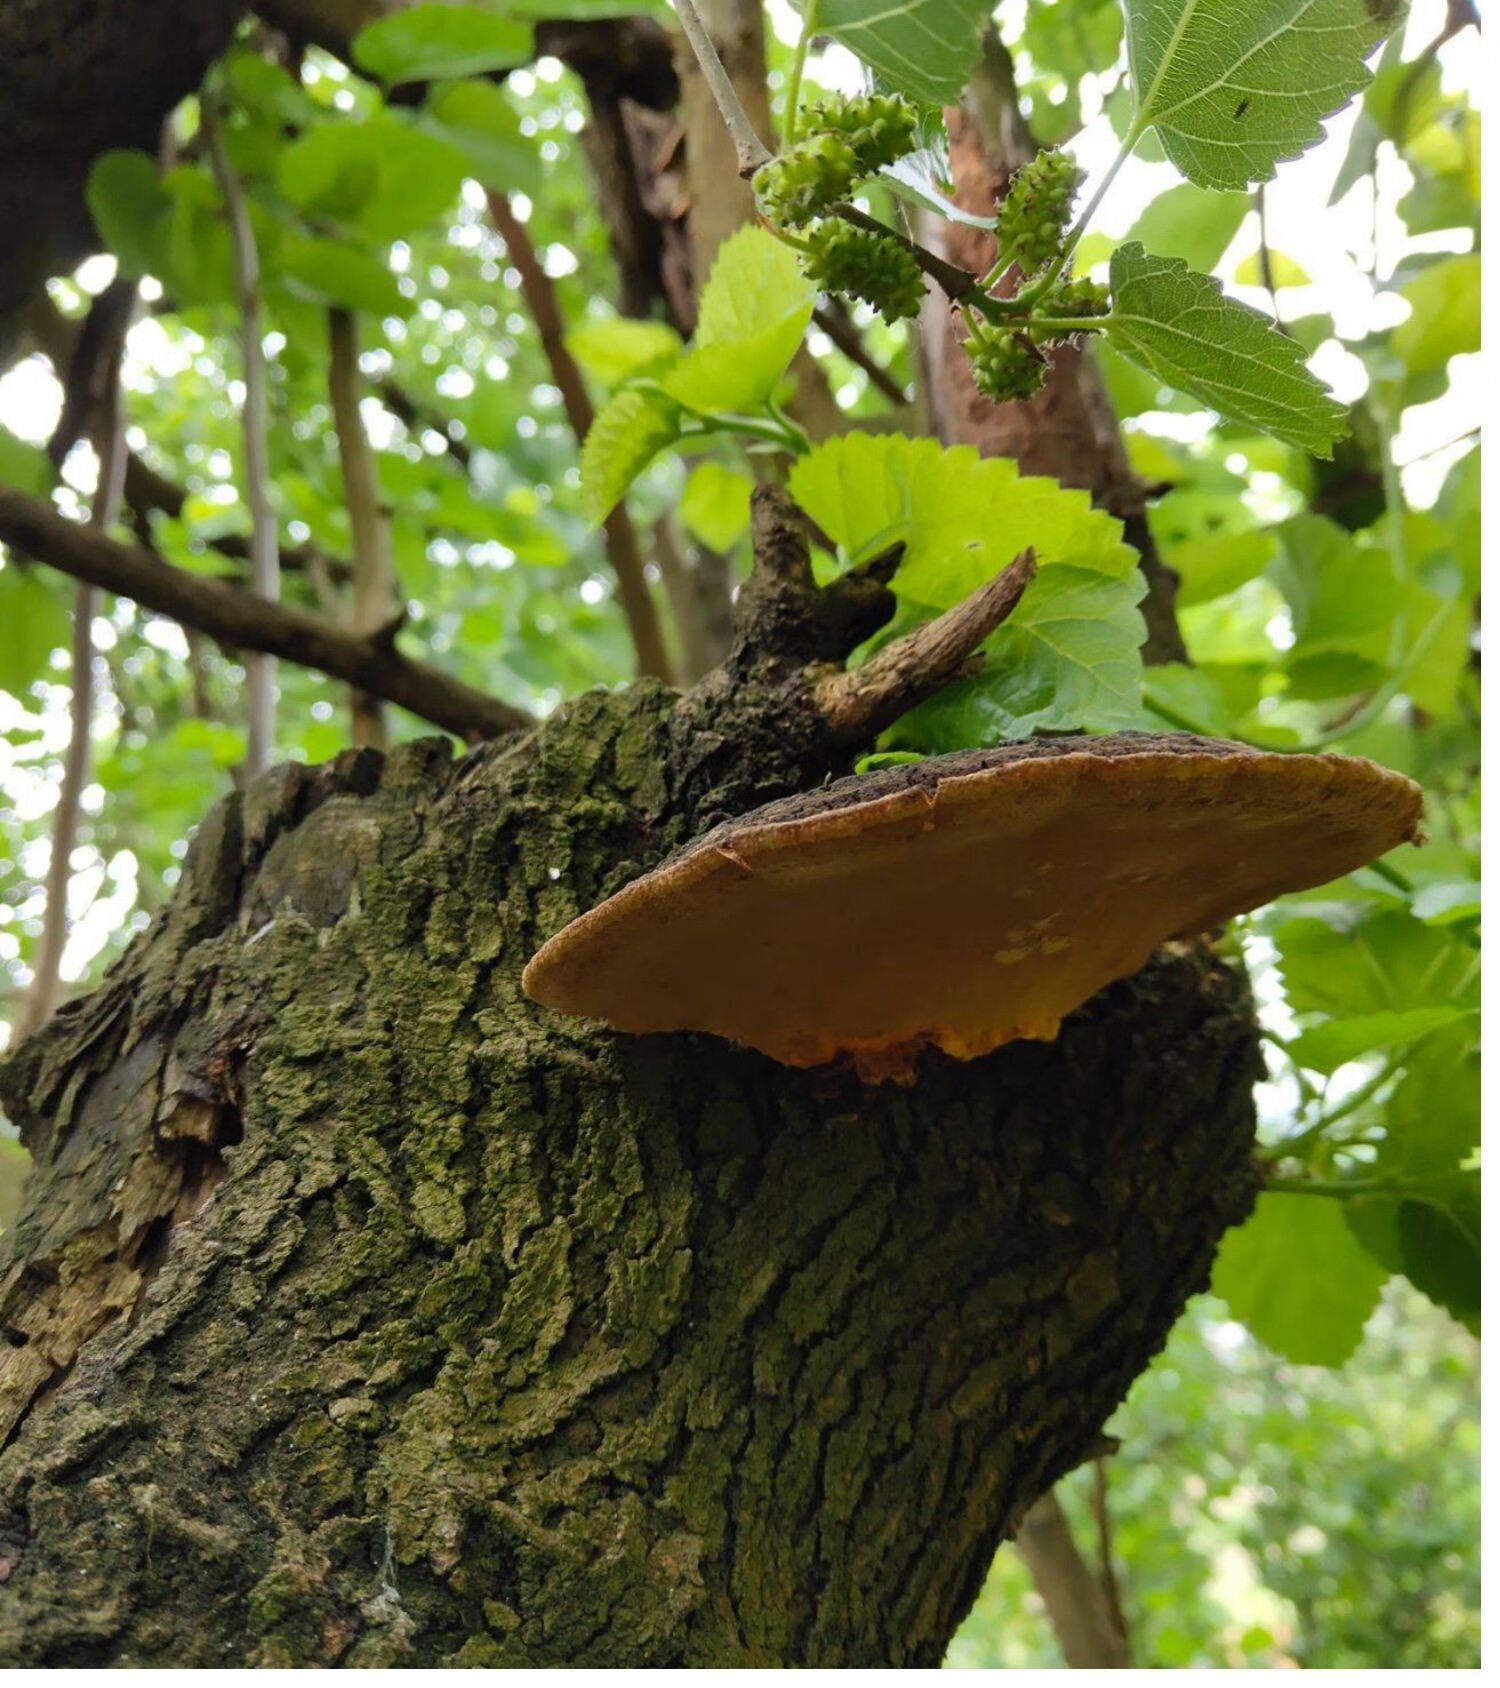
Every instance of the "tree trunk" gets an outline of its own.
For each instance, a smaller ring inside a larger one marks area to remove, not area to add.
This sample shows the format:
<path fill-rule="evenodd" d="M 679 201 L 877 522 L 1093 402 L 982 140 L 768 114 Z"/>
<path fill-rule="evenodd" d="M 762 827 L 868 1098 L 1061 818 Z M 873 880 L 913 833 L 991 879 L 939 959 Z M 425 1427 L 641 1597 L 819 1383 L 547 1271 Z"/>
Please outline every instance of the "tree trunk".
<path fill-rule="evenodd" d="M 790 1069 L 706 1035 L 620 1036 L 540 1010 L 519 992 L 521 964 L 559 926 L 716 821 L 840 771 L 807 678 L 869 633 L 840 596 L 765 549 L 731 662 L 686 696 L 649 681 L 576 699 L 534 732 L 452 759 L 445 740 L 350 752 L 325 768 L 279 767 L 214 809 L 195 837 L 174 903 L 90 997 L 65 1008 L 0 1069 L 0 1092 L 36 1158 L 27 1205 L 1 1253 L 0 1659 L 26 1665 L 936 1665 L 1003 1538 L 1050 1483 L 1080 1460 L 1207 1272 L 1218 1236 L 1250 1207 L 1257 1042 L 1243 979 L 1200 945 L 1177 945 L 1070 1017 L 1056 1043 L 1020 1042 L 968 1064 L 930 1054 L 911 1088 Z"/>

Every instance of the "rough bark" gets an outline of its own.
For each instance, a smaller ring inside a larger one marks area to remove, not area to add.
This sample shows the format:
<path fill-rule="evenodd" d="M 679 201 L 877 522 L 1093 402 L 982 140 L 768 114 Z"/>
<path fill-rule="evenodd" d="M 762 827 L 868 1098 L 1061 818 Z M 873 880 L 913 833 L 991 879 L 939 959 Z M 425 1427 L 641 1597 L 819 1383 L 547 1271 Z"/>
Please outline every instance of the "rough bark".
<path fill-rule="evenodd" d="M 1201 946 L 1179 946 L 1073 1015 L 1055 1044 L 1019 1043 L 971 1064 L 930 1055 L 910 1089 L 793 1070 L 706 1036 L 621 1037 L 546 1013 L 520 995 L 520 965 L 561 924 L 711 824 L 842 770 L 808 680 L 869 632 L 873 603 L 812 589 L 804 562 L 771 536 L 742 605 L 749 622 L 727 666 L 683 697 L 653 682 L 578 698 L 532 734 L 452 760 L 441 740 L 273 771 L 211 812 L 194 841 L 175 903 L 91 997 L 66 1008 L 0 1070 L 0 1091 L 36 1159 L 28 1204 L 0 1255 L 1 1391 L 10 1442 L 0 1457 L 0 1659 L 12 1664 L 935 1665 L 1003 1537 L 1051 1482 L 1080 1459 L 1207 1271 L 1218 1236 L 1251 1202 L 1256 1039 L 1242 979 Z"/>

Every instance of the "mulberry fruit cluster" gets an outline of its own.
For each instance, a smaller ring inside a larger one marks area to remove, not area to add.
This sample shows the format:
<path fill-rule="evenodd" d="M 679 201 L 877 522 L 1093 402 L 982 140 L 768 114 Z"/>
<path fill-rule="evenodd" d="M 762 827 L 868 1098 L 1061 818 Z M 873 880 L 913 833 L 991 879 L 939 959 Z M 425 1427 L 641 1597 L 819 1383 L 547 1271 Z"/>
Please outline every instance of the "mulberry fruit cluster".
<path fill-rule="evenodd" d="M 1039 313 L 1044 317 L 1088 318 L 1102 316 L 1108 313 L 1110 306 L 1110 296 L 1107 287 L 1087 279 L 1070 278 L 1048 296 Z M 1073 334 L 1092 330 L 1058 330 L 1041 336 L 1045 340 L 1066 338 Z"/>
<path fill-rule="evenodd" d="M 914 256 L 895 238 L 832 220 L 819 224 L 807 237 L 806 274 L 822 291 L 860 298 L 877 310 L 888 324 L 918 315 L 924 295 L 923 274 Z"/>
<path fill-rule="evenodd" d="M 800 227 L 814 220 L 833 202 L 845 197 L 861 174 L 856 152 L 841 136 L 820 133 L 800 140 L 779 156 L 767 162 L 756 173 L 753 184 L 759 209 L 769 220 L 787 227 Z"/>
<path fill-rule="evenodd" d="M 802 227 L 821 215 L 832 203 L 847 196 L 856 184 L 910 151 L 916 130 L 916 109 L 899 96 L 870 94 L 815 108 L 807 115 L 802 136 L 757 172 L 753 183 L 759 209 L 770 221 L 785 227 Z"/>
<path fill-rule="evenodd" d="M 872 174 L 911 151 L 915 140 L 917 124 L 916 108 L 900 95 L 872 93 L 814 107 L 805 116 L 803 127 L 807 134 L 837 134 L 853 148 L 862 174 Z"/>
<path fill-rule="evenodd" d="M 1022 337 L 1012 330 L 982 323 L 977 334 L 964 342 L 964 349 L 969 359 L 976 387 L 983 394 L 996 402 L 1028 398 L 1040 390 L 1047 372 L 1046 362 Z"/>
<path fill-rule="evenodd" d="M 1015 175 L 996 215 L 995 225 L 1000 251 L 1008 254 L 1028 273 L 1036 271 L 1060 255 L 1064 234 L 1070 221 L 1073 202 L 1082 179 L 1082 171 L 1064 152 L 1050 150 L 1042 152 Z"/>

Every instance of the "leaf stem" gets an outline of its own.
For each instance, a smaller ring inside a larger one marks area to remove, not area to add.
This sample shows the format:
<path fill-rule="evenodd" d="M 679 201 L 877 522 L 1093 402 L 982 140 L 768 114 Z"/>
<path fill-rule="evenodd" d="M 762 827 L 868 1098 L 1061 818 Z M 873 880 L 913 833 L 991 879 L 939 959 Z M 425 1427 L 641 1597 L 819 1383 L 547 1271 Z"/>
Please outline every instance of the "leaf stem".
<path fill-rule="evenodd" d="M 693 0 L 671 0 L 735 147 L 739 175 L 748 180 L 772 155 L 758 137 L 715 48 Z"/>
<path fill-rule="evenodd" d="M 796 141 L 801 87 L 810 46 L 818 25 L 820 0 L 806 0 L 800 36 L 796 46 L 788 90 L 782 133 L 783 147 Z"/>

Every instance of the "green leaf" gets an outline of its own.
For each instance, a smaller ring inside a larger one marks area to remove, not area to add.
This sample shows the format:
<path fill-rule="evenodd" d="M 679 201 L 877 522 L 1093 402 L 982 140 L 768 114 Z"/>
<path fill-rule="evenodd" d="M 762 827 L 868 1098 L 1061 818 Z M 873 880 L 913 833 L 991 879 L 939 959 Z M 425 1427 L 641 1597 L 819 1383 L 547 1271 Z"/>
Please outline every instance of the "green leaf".
<path fill-rule="evenodd" d="M 789 489 L 800 506 L 839 547 L 851 564 L 863 561 L 899 541 L 907 548 L 892 585 L 902 598 L 939 610 L 954 604 L 1005 567 L 1020 550 L 1034 546 L 1041 569 L 1061 563 L 1122 579 L 1135 573 L 1136 554 L 1123 540 L 1121 523 L 1093 506 L 1086 492 L 1064 488 L 1047 476 L 1021 476 L 1013 460 L 980 457 L 972 446 L 943 448 L 936 440 L 852 433 L 821 443 L 790 472 Z"/>
<path fill-rule="evenodd" d="M 1239 533 L 1206 532 L 1172 547 L 1168 561 L 1182 579 L 1177 601 L 1185 607 L 1214 600 L 1236 590 L 1242 585 L 1264 572 L 1277 550 L 1274 535 L 1262 529 Z"/>
<path fill-rule="evenodd" d="M 803 339 L 815 302 L 815 290 L 804 276 L 796 254 L 759 226 L 746 225 L 721 245 L 700 300 L 697 327 L 692 346 L 679 364 L 662 376 L 662 386 L 682 404 L 702 413 L 754 409 L 769 399 Z"/>
<path fill-rule="evenodd" d="M 1010 618 L 987 643 L 987 665 L 981 673 L 951 685 L 907 715 L 893 730 L 892 741 L 931 753 L 992 745 L 1043 730 L 1106 729 L 1139 723 L 1144 623 L 1137 606 L 1146 586 L 1138 571 L 1118 578 L 1062 564 L 1040 570 Z"/>
<path fill-rule="evenodd" d="M 1271 282 L 1277 291 L 1309 285 L 1311 278 L 1300 264 L 1279 250 L 1273 250 L 1270 254 Z M 1233 279 L 1238 285 L 1264 287 L 1266 283 L 1262 257 L 1257 251 L 1246 255 L 1235 268 Z"/>
<path fill-rule="evenodd" d="M 408 316 L 414 304 L 403 296 L 391 272 L 368 253 L 333 240 L 312 236 L 289 240 L 277 255 L 276 274 L 296 296 L 321 305 L 334 305 L 379 316 Z"/>
<path fill-rule="evenodd" d="M 56 479 L 50 459 L 43 448 L 22 439 L 0 424 L 0 482 L 40 497 L 49 496 Z"/>
<path fill-rule="evenodd" d="M 525 64 L 534 56 L 533 29 L 479 5 L 427 4 L 414 6 L 375 20 L 356 33 L 352 43 L 354 59 L 361 69 L 387 83 L 464 77 Z"/>
<path fill-rule="evenodd" d="M 628 387 L 615 394 L 597 414 L 580 454 L 580 471 L 585 512 L 591 523 L 602 523 L 636 477 L 659 452 L 679 437 L 679 411 L 656 395 Z"/>
<path fill-rule="evenodd" d="M 87 203 L 99 235 L 119 261 L 123 274 L 139 277 L 158 271 L 163 267 L 162 246 L 172 200 L 162 182 L 156 159 L 143 151 L 121 150 L 106 151 L 93 163 L 86 190 Z"/>
<path fill-rule="evenodd" d="M 1347 413 L 1306 370 L 1306 353 L 1261 314 L 1225 296 L 1216 280 L 1191 272 L 1180 260 L 1155 258 L 1134 242 L 1121 245 L 1111 257 L 1110 274 L 1114 301 L 1109 320 L 1109 339 L 1119 350 L 1168 383 L 1214 407 L 1224 416 L 1252 425 L 1318 456 L 1329 456 L 1334 441 L 1348 431 Z"/>
<path fill-rule="evenodd" d="M 564 344 L 589 377 L 611 390 L 633 376 L 659 368 L 682 353 L 682 338 L 669 325 L 656 321 L 614 316 L 590 318 L 567 334 Z"/>
<path fill-rule="evenodd" d="M 1426 926 L 1405 909 L 1343 903 L 1318 905 L 1328 918 L 1297 913 L 1273 922 L 1272 936 L 1280 956 L 1280 973 L 1289 1004 L 1297 1014 L 1324 1013 L 1336 1019 L 1433 1007 L 1475 1007 L 1474 952 L 1442 928 Z"/>
<path fill-rule="evenodd" d="M 522 191 L 535 199 L 541 187 L 541 160 L 536 144 L 521 133 L 519 117 L 504 90 L 486 79 L 469 79 L 438 86 L 430 92 L 425 106 L 416 121 L 422 131 L 460 150 L 470 172 L 483 187 L 496 191 Z"/>
<path fill-rule="evenodd" d="M 966 211 L 954 201 L 949 161 L 945 150 L 935 146 L 916 149 L 880 171 L 880 178 L 896 196 L 942 216 L 947 220 L 987 231 L 993 231 L 995 215 L 984 216 Z"/>
<path fill-rule="evenodd" d="M 1353 1200 L 1345 1213 L 1352 1230 L 1381 1264 L 1405 1274 L 1414 1285 L 1478 1334 L 1480 1306 L 1480 1195 L 1478 1170 L 1466 1166 L 1480 1140 L 1480 1074 L 1477 1030 L 1459 1026 L 1435 1034 L 1413 1056 L 1383 1115 L 1384 1136 L 1378 1147 L 1373 1173 L 1408 1184 L 1404 1193 Z"/>
<path fill-rule="evenodd" d="M 309 215 L 334 219 L 378 242 L 404 237 L 446 212 L 458 194 L 467 167 L 465 157 L 456 147 L 389 117 L 357 122 L 325 122 L 309 129 L 282 154 L 278 170 L 279 187 L 291 203 Z"/>
<path fill-rule="evenodd" d="M 1354 1354 L 1388 1272 L 1355 1239 L 1338 1198 L 1270 1191 L 1261 1195 L 1249 1220 L 1224 1236 L 1214 1269 L 1212 1289 L 1228 1303 L 1231 1314 L 1267 1346 L 1298 1364 L 1340 1365 Z"/>
<path fill-rule="evenodd" d="M 896 91 L 937 105 L 955 101 L 980 54 L 980 33 L 993 11 L 992 0 L 822 0 L 818 12 L 818 32 L 831 35 L 849 48 Z"/>
<path fill-rule="evenodd" d="M 754 484 L 749 476 L 740 471 L 709 461 L 698 464 L 689 477 L 678 507 L 682 521 L 689 531 L 711 549 L 720 553 L 727 552 L 749 527 L 749 497 Z"/>
<path fill-rule="evenodd" d="M 1391 347 L 1406 365 L 1409 377 L 1444 368 L 1452 357 L 1480 350 L 1480 302 L 1481 258 L 1475 253 L 1444 258 L 1426 268 L 1401 290 L 1401 294 L 1412 306 L 1412 315 L 1391 333 Z"/>
<path fill-rule="evenodd" d="M 1413 915 L 1427 924 L 1444 925 L 1479 917 L 1481 910 L 1481 886 L 1477 881 L 1445 882 L 1423 885 L 1413 897 L 1410 905 Z"/>
<path fill-rule="evenodd" d="M 1136 101 L 1135 130 L 1154 127 L 1168 158 L 1191 181 L 1205 187 L 1239 189 L 1271 178 L 1278 163 L 1299 156 L 1323 137 L 1323 122 L 1371 80 L 1365 60 L 1400 16 L 1401 0 L 1255 0 L 1254 4 L 1223 4 L 1216 0 L 1126 0 L 1130 72 Z"/>
<path fill-rule="evenodd" d="M 1411 1044 L 1431 1032 L 1472 1016 L 1473 1011 L 1450 1004 L 1398 1010 L 1389 1010 L 1328 1020 L 1302 1033 L 1291 1046 L 1298 1065 L 1329 1074 L 1348 1061 L 1391 1047 Z"/>
<path fill-rule="evenodd" d="M 46 676 L 52 651 L 69 646 L 71 633 L 70 615 L 55 586 L 32 571 L 23 572 L 12 563 L 0 570 L 0 626 L 5 630 L 0 642 L 0 689 L 18 697 L 24 695 L 33 682 Z"/>
<path fill-rule="evenodd" d="M 1187 181 L 1167 189 L 1148 204 L 1123 238 L 1141 243 L 1153 256 L 1180 258 L 1193 270 L 1207 272 L 1214 268 L 1239 229 L 1253 200 L 1248 193 L 1227 193 L 1205 189 Z"/>

